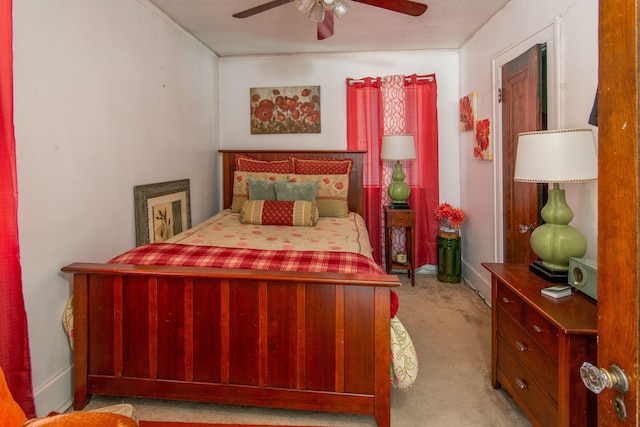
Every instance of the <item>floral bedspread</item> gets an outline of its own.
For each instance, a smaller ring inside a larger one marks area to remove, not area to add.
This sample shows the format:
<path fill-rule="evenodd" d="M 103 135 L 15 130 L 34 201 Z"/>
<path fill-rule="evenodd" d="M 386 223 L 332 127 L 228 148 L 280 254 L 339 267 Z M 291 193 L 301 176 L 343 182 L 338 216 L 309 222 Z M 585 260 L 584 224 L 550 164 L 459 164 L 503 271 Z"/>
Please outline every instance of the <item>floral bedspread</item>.
<path fill-rule="evenodd" d="M 205 246 L 222 246 L 232 248 L 247 248 L 267 250 L 330 251 L 350 252 L 360 254 L 372 258 L 372 251 L 366 227 L 363 218 L 355 213 L 350 213 L 348 217 L 343 218 L 321 217 L 316 225 L 312 227 L 304 226 L 288 226 L 243 224 L 239 222 L 239 213 L 233 213 L 227 209 L 166 241 L 170 243 Z"/>

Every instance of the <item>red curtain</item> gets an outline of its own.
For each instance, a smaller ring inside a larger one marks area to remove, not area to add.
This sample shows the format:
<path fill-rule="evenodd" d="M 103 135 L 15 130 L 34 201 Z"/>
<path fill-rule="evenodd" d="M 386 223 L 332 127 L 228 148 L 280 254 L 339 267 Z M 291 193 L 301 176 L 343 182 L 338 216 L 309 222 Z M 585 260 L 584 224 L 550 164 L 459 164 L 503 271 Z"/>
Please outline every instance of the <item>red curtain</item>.
<path fill-rule="evenodd" d="M 438 223 L 434 213 L 439 201 L 438 146 L 437 89 L 436 75 L 422 76 L 412 75 L 404 79 L 405 85 L 405 133 L 414 135 L 416 148 L 416 160 L 408 163 L 407 170 L 408 182 L 411 187 L 411 194 L 408 200 L 413 209 L 416 209 L 416 265 L 421 266 L 426 264 L 437 265 L 437 241 Z"/>
<path fill-rule="evenodd" d="M 366 78 L 361 80 L 347 79 L 347 134 L 348 150 L 367 150 L 364 165 L 364 199 L 365 207 L 364 218 L 370 235 L 370 239 L 373 249 L 373 259 L 381 265 L 384 259 L 383 252 L 383 247 L 380 243 L 384 233 L 381 207 L 382 167 L 380 156 L 383 132 L 383 117 L 381 83 L 381 78 Z"/>
<path fill-rule="evenodd" d="M 22 291 L 21 270 L 19 255 L 17 212 L 17 188 L 15 147 L 13 119 L 12 6 L 12 0 L 0 0 L 0 210 L 2 217 L 0 224 L 0 364 L 5 374 L 8 385 L 14 398 L 22 408 L 29 419 L 35 417 L 35 408 L 32 388 L 31 369 L 27 322 Z"/>
<path fill-rule="evenodd" d="M 382 206 L 389 201 L 385 191 L 390 180 L 391 171 L 379 159 L 383 134 L 402 133 L 415 135 L 416 161 L 402 162 L 407 176 L 406 181 L 411 187 L 412 192 L 408 201 L 416 212 L 416 266 L 437 264 L 437 245 L 436 240 L 438 225 L 434 212 L 439 200 L 438 161 L 437 93 L 436 75 L 389 76 L 384 78 L 347 79 L 347 119 L 348 149 L 367 149 L 364 189 L 366 205 L 365 220 L 369 229 L 371 242 L 374 248 L 374 259 L 382 265 L 384 258 Z M 394 248 L 397 243 L 403 244 L 404 236 L 394 235 Z"/>

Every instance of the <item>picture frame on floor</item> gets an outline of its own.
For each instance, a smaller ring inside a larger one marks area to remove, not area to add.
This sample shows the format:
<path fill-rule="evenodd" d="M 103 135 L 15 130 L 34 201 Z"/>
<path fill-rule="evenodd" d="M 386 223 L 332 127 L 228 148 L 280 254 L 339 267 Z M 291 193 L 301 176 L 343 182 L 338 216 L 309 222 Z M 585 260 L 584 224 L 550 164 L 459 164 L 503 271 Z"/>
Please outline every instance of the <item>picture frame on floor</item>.
<path fill-rule="evenodd" d="M 172 181 L 135 186 L 134 191 L 136 235 L 136 246 L 151 243 L 160 243 L 191 227 L 190 194 L 190 179 Z"/>

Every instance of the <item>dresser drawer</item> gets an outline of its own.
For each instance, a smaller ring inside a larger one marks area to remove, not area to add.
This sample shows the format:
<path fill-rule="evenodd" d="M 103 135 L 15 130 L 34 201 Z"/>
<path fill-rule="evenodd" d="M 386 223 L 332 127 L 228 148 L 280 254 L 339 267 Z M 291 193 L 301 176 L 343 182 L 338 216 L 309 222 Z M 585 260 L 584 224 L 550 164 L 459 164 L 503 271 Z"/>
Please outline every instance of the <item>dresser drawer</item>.
<path fill-rule="evenodd" d="M 502 310 L 498 310 L 498 336 L 504 346 L 509 349 L 520 362 L 530 373 L 534 373 L 539 382 L 553 399 L 557 401 L 558 395 L 558 372 L 557 363 L 553 360 L 539 347 L 535 344 L 535 340 L 526 332 L 520 327 L 509 321 L 501 321 L 501 317 L 505 316 Z M 499 359 L 501 364 L 501 353 Z"/>
<path fill-rule="evenodd" d="M 546 393 L 533 376 L 520 365 L 518 361 L 506 347 L 503 341 L 499 341 L 499 345 L 500 363 L 498 367 L 498 380 L 512 393 L 514 398 L 530 412 L 538 425 L 547 426 L 555 426 L 558 424 L 559 414 L 557 406 Z"/>
<path fill-rule="evenodd" d="M 548 353 L 553 359 L 553 360 L 557 362 L 558 347 L 559 339 L 559 331 L 557 327 L 552 324 L 535 310 L 528 305 L 525 309 L 524 324 L 525 328 L 532 336 Z"/>
<path fill-rule="evenodd" d="M 415 212 L 402 212 L 396 211 L 391 215 L 387 215 L 387 221 L 390 226 L 395 227 L 412 227 L 415 223 Z"/>
<path fill-rule="evenodd" d="M 497 288 L 497 308 L 502 310 L 512 316 L 516 322 L 520 323 L 522 318 L 523 303 L 521 299 L 513 292 L 505 286 L 501 284 Z"/>

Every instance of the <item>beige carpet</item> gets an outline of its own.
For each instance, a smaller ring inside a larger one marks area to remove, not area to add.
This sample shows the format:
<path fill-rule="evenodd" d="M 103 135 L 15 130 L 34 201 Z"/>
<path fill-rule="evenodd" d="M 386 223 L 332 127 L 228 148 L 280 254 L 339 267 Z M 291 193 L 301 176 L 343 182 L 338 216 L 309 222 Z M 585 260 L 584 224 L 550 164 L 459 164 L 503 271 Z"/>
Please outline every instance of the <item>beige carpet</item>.
<path fill-rule="evenodd" d="M 419 274 L 416 278 L 416 287 L 412 288 L 406 275 L 402 275 L 403 286 L 399 290 L 400 307 L 397 315 L 409 332 L 419 356 L 420 370 L 417 381 L 411 389 L 403 392 L 393 389 L 391 399 L 391 423 L 392 427 L 451 426 L 497 427 L 532 426 L 505 391 L 492 389 L 490 382 L 490 340 L 491 310 L 475 292 L 463 284 L 447 284 L 437 281 L 436 276 Z M 320 414 L 307 412 L 187 402 L 170 402 L 158 400 L 93 396 L 87 410 L 116 403 L 130 403 L 135 406 L 140 419 L 191 422 L 267 424 L 357 427 L 376 425 L 373 417 L 341 414 Z"/>

